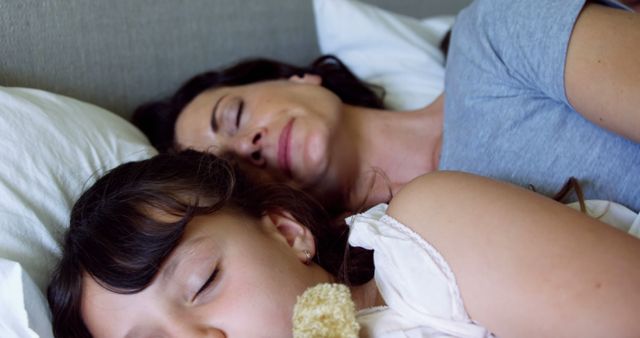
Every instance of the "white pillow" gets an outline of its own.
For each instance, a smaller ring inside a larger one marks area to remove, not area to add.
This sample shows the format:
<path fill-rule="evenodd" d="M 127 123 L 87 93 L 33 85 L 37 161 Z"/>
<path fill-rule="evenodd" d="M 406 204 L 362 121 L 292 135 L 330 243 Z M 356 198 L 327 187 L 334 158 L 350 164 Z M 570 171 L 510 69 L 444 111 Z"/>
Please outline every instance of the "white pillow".
<path fill-rule="evenodd" d="M 353 0 L 314 0 L 314 11 L 321 54 L 335 54 L 361 79 L 373 84 L 379 85 L 386 89 L 385 105 L 391 109 L 403 110 L 418 109 L 430 103 L 444 91 L 444 55 L 439 49 L 440 42 L 453 23 L 454 18 L 450 16 L 435 17 L 424 20 L 420 20 L 386 11 L 374 6 Z"/>
<path fill-rule="evenodd" d="M 99 175 L 123 162 L 146 158 L 155 154 L 155 150 L 140 131 L 124 119 L 101 108 L 63 96 L 32 89 L 0 87 L 0 148 L 2 152 L 0 164 L 0 258 L 18 263 L 31 278 L 41 293 L 45 290 L 52 270 L 61 254 L 60 242 L 68 225 L 70 209 L 77 198 Z M 32 298 L 32 294 L 23 293 L 24 289 L 4 290 L 5 294 L 13 294 L 17 297 Z M 44 297 L 25 301 L 25 303 L 43 302 Z M 0 282 L 4 285 L 19 285 L 6 280 Z M 34 331 L 39 330 L 32 320 L 29 324 Z M 10 333 L 2 332 L 0 336 L 10 336 Z M 50 332 L 38 332 L 46 337 Z M 51 321 L 47 317 L 45 321 L 49 326 Z M 22 334 L 13 332 L 17 337 Z"/>
<path fill-rule="evenodd" d="M 9 338 L 13 337 L 20 338 L 39 338 L 53 337 L 51 330 L 49 311 L 46 301 L 42 292 L 25 272 L 19 263 L 0 258 L 0 303 L 2 306 L 0 309 L 0 332 L 3 338 Z"/>

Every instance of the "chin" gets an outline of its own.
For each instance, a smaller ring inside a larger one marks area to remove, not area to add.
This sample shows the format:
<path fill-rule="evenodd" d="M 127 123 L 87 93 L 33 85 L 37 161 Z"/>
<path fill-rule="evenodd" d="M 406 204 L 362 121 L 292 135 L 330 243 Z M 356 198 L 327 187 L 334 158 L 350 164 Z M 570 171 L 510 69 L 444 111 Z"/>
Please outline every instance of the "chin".
<path fill-rule="evenodd" d="M 301 147 L 296 150 L 301 152 L 302 156 L 298 157 L 301 161 L 293 164 L 292 171 L 292 179 L 302 188 L 309 188 L 323 183 L 328 169 L 328 144 L 326 134 L 322 132 L 309 133 Z"/>
<path fill-rule="evenodd" d="M 307 189 L 312 188 L 323 181 L 318 173 L 316 172 L 317 168 L 312 167 L 309 169 L 304 169 L 299 172 L 303 173 L 301 174 L 292 173 L 293 177 L 292 179 L 295 188 L 306 190 Z"/>
<path fill-rule="evenodd" d="M 326 161 L 322 161 L 318 162 L 313 162 L 311 163 L 307 162 L 305 168 L 299 172 L 300 175 L 296 181 L 300 183 L 303 187 L 308 188 L 316 187 L 321 186 L 327 184 L 326 180 L 326 176 L 327 168 Z"/>

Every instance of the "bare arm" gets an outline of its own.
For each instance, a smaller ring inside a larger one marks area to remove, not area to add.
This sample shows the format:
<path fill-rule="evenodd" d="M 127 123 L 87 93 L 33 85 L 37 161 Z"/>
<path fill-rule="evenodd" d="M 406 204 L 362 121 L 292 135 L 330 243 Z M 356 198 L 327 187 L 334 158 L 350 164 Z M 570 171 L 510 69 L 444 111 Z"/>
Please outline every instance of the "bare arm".
<path fill-rule="evenodd" d="M 414 230 L 439 250 L 454 271 L 467 310 L 472 318 L 502 337 L 631 337 L 640 332 L 640 322 L 637 316 L 640 310 L 640 240 L 617 230 L 554 201 L 521 188 L 487 179 L 460 173 L 436 172 L 416 179 L 404 188 L 391 202 L 388 213 Z"/>
<path fill-rule="evenodd" d="M 590 3 L 584 9 L 578 19 L 570 40 L 565 69 L 565 77 L 566 91 L 569 101 L 577 111 L 591 121 L 636 142 L 640 142 L 640 15 Z"/>

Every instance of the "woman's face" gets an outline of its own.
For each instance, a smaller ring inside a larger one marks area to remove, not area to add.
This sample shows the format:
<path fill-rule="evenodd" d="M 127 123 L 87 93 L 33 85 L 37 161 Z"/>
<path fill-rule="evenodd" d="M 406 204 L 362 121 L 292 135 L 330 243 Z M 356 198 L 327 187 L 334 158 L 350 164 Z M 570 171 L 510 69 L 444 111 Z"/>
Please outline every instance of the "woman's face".
<path fill-rule="evenodd" d="M 306 256 L 301 250 L 308 243 L 312 253 L 315 249 L 307 228 L 295 226 L 289 218 L 279 214 L 265 216 L 258 220 L 245 217 L 233 212 L 223 210 L 210 215 L 196 217 L 188 224 L 183 239 L 161 267 L 152 284 L 141 292 L 127 295 L 114 293 L 105 289 L 90 277 L 84 278 L 81 310 L 83 318 L 93 336 L 124 338 L 175 337 L 288 337 L 292 335 L 291 316 L 296 297 L 309 287 L 332 279 L 330 275 L 316 264 L 305 265 Z"/>
<path fill-rule="evenodd" d="M 337 96 L 320 85 L 321 79 L 317 76 L 308 74 L 303 77 L 293 77 L 287 80 L 274 80 L 239 86 L 217 88 L 202 93 L 186 106 L 177 119 L 175 130 L 177 143 L 182 147 L 219 154 L 231 153 L 251 164 L 253 168 L 259 168 L 262 175 L 281 181 L 292 181 L 302 188 L 309 187 L 323 181 L 328 174 L 331 155 L 331 140 L 337 129 L 341 115 L 342 103 Z"/>

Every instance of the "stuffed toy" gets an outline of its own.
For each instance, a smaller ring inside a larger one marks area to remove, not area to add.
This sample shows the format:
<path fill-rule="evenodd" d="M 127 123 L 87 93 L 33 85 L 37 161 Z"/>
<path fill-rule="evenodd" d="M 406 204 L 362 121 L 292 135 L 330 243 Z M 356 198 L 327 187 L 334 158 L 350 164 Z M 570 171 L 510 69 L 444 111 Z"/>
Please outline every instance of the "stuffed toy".
<path fill-rule="evenodd" d="M 340 284 L 322 283 L 308 289 L 298 298 L 294 307 L 293 320 L 293 334 L 294 338 L 358 338 L 360 327 L 356 319 L 355 305 L 352 299 L 350 291 L 346 285 Z"/>

